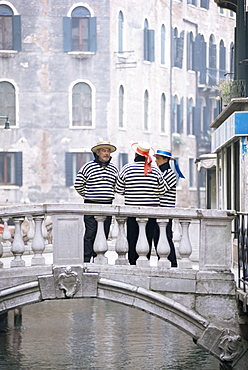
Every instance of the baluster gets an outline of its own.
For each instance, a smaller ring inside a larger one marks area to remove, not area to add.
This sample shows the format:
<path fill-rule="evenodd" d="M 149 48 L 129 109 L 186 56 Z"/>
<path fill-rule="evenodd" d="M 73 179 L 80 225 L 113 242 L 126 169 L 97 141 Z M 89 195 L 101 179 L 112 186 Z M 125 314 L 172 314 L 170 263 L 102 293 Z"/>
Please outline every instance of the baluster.
<path fill-rule="evenodd" d="M 169 221 L 168 219 L 157 219 L 157 222 L 159 226 L 160 230 L 160 235 L 157 247 L 157 252 L 160 258 L 158 261 L 158 267 L 170 268 L 171 267 L 171 263 L 167 258 L 170 252 L 170 246 L 168 242 L 166 231 L 166 227 Z"/>
<path fill-rule="evenodd" d="M 181 229 L 180 224 L 178 219 L 174 219 L 173 222 L 173 240 L 175 248 L 176 255 L 177 259 L 180 259 L 181 257 L 179 253 L 179 248 L 181 237 Z"/>
<path fill-rule="evenodd" d="M 3 247 L 10 248 L 11 246 L 11 233 L 9 229 L 8 224 L 9 217 L 2 217 L 2 220 L 4 224 L 4 230 L 2 235 L 3 243 Z"/>
<path fill-rule="evenodd" d="M 188 220 L 184 219 L 185 220 L 179 220 L 182 230 L 182 235 L 179 247 L 179 252 L 182 259 L 179 262 L 179 264 L 180 268 L 184 269 L 188 269 L 192 268 L 192 263 L 189 258 L 192 252 L 192 248 L 191 243 L 189 237 L 189 226 L 192 220 Z"/>
<path fill-rule="evenodd" d="M 119 231 L 116 238 L 115 250 L 118 255 L 118 257 L 115 262 L 115 265 L 127 265 L 128 263 L 128 259 L 127 261 L 126 255 L 128 251 L 128 244 L 126 236 L 125 227 L 127 217 L 126 217 L 118 216 L 120 217 L 116 217 L 116 218 L 118 225 Z"/>
<path fill-rule="evenodd" d="M 30 248 L 31 251 L 32 247 L 32 242 L 34 235 L 35 231 L 34 230 L 34 222 L 32 216 L 33 215 L 29 215 L 28 217 L 27 215 L 27 218 L 29 222 L 29 226 L 27 234 L 28 241 L 27 243 Z"/>
<path fill-rule="evenodd" d="M 139 226 L 139 234 L 136 247 L 136 251 L 139 256 L 136 262 L 137 267 L 138 266 L 150 266 L 150 262 L 147 258 L 147 255 L 149 251 L 149 246 L 146 235 L 146 231 L 145 230 L 148 219 L 149 218 L 136 218 L 136 220 Z"/>
<path fill-rule="evenodd" d="M 22 258 L 22 256 L 25 250 L 25 247 L 22 235 L 21 228 L 21 223 L 23 222 L 24 218 L 25 217 L 15 217 L 17 218 L 13 218 L 13 220 L 15 224 L 15 230 L 14 239 L 12 244 L 11 251 L 15 257 L 11 262 L 10 266 L 13 267 L 21 267 L 25 266 L 25 262 Z"/>
<path fill-rule="evenodd" d="M 34 252 L 34 256 L 33 256 L 31 261 L 31 265 L 41 265 L 45 264 L 45 259 L 42 255 L 43 252 L 45 248 L 45 242 L 42 233 L 42 223 L 44 219 L 44 216 L 34 216 L 35 228 L 35 232 L 32 243 L 32 251 Z"/>
<path fill-rule="evenodd" d="M 95 216 L 95 218 L 98 223 L 97 228 L 97 232 L 93 247 L 94 251 L 97 255 L 94 259 L 95 264 L 96 263 L 103 264 L 107 264 L 108 262 L 108 258 L 104 255 L 108 249 L 108 246 L 104 231 L 104 222 L 106 218 L 106 216 Z"/>

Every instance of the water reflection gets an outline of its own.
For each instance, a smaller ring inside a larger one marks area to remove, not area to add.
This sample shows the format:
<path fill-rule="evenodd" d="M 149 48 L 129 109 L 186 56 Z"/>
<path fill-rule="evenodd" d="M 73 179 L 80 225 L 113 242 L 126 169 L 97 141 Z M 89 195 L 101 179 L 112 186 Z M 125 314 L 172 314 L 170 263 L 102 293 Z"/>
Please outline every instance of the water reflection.
<path fill-rule="evenodd" d="M 144 312 L 116 303 L 94 299 L 76 299 L 68 300 L 48 301 L 28 306 L 23 308 L 22 328 L 18 329 L 13 327 L 13 320 L 9 314 L 9 331 L 0 334 L 0 368 L 13 370 L 18 369 L 58 370 L 77 369 L 113 369 L 117 370 L 121 369 L 134 370 L 145 369 L 188 370 L 219 370 L 219 365 L 217 360 L 197 347 L 187 335 L 165 322 Z"/>

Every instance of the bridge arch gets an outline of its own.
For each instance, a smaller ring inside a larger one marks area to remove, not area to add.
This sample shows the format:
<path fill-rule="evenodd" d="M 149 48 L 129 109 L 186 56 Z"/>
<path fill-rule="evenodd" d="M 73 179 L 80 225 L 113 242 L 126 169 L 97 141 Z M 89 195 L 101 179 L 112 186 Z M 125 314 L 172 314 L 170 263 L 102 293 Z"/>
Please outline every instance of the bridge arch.
<path fill-rule="evenodd" d="M 27 281 L 21 284 L 1 290 L 0 293 L 0 314 L 9 310 L 22 306 L 47 300 L 73 298 L 97 298 L 123 304 L 144 311 L 149 314 L 153 315 L 169 323 L 188 334 L 194 341 L 198 345 L 220 360 L 230 361 L 238 359 L 244 354 L 244 349 L 241 345 L 240 340 L 240 336 L 228 330 L 227 332 L 223 329 L 210 322 L 203 316 L 193 310 L 174 300 L 160 293 L 138 286 L 133 285 L 103 277 L 100 277 L 98 273 L 83 273 L 77 290 L 69 295 L 65 284 L 60 285 L 58 281 L 58 276 L 54 270 L 52 274 L 32 277 L 32 281 Z M 231 359 L 226 344 L 232 346 Z M 233 369 L 242 369 L 242 367 L 233 367 Z"/>

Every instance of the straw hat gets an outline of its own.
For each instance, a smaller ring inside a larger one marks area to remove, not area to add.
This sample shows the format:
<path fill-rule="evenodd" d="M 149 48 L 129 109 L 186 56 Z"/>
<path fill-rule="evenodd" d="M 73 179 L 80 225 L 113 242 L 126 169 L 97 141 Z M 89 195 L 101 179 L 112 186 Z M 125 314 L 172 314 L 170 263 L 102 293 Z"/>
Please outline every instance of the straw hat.
<path fill-rule="evenodd" d="M 97 150 L 102 148 L 106 148 L 110 149 L 110 151 L 111 153 L 116 151 L 116 147 L 113 145 L 109 143 L 111 142 L 103 141 L 101 142 L 99 142 L 93 147 L 91 149 L 92 152 L 96 153 Z"/>
<path fill-rule="evenodd" d="M 153 154 L 154 153 L 154 149 L 152 148 L 148 142 L 143 141 L 139 141 L 132 144 L 132 149 L 138 154 L 146 157 Z"/>
<path fill-rule="evenodd" d="M 171 150 L 167 149 L 158 148 L 155 154 L 154 153 L 155 158 L 157 156 L 162 156 L 167 157 L 171 159 L 174 159 L 172 155 L 172 154 Z"/>

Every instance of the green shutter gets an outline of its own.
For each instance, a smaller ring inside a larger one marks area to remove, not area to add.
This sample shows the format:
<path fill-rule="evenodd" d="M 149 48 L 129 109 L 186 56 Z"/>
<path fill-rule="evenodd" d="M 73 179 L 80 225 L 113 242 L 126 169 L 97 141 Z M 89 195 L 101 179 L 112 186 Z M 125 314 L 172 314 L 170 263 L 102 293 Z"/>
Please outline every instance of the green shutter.
<path fill-rule="evenodd" d="M 22 172 L 23 174 L 22 167 L 22 152 L 16 152 L 15 155 L 15 184 L 19 186 L 22 186 L 23 184 L 23 177 Z"/>
<path fill-rule="evenodd" d="M 148 59 L 150 62 L 154 62 L 155 61 L 154 52 L 154 30 L 148 30 L 148 57 L 149 55 Z"/>
<path fill-rule="evenodd" d="M 96 17 L 92 17 L 90 18 L 89 19 L 89 51 L 94 52 L 96 52 L 97 48 L 97 42 L 96 25 Z"/>
<path fill-rule="evenodd" d="M 66 186 L 72 186 L 73 184 L 73 180 L 72 165 L 73 153 L 69 152 L 66 152 L 65 155 L 65 170 Z"/>
<path fill-rule="evenodd" d="M 71 39 L 71 18 L 67 17 L 63 17 L 63 46 L 64 52 L 69 52 L 72 50 Z"/>
<path fill-rule="evenodd" d="M 17 15 L 12 17 L 13 33 L 13 50 L 21 51 L 22 47 L 21 36 L 21 16 L 19 15 Z"/>

